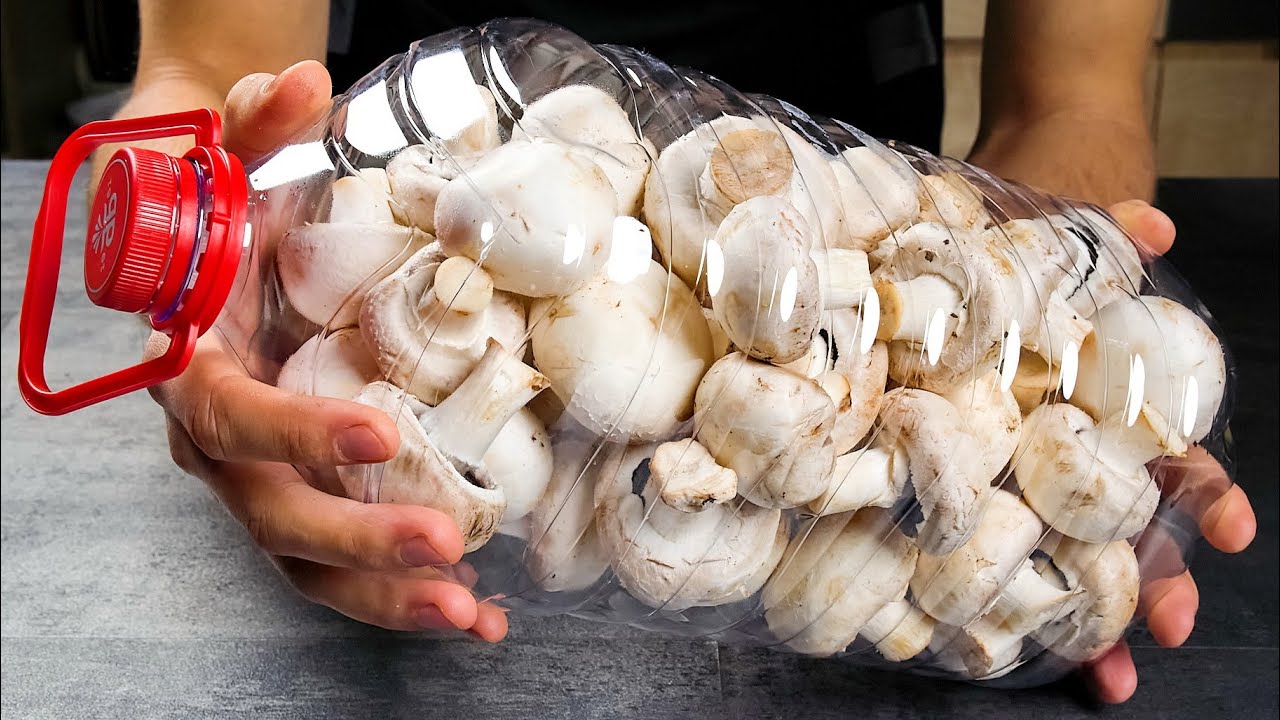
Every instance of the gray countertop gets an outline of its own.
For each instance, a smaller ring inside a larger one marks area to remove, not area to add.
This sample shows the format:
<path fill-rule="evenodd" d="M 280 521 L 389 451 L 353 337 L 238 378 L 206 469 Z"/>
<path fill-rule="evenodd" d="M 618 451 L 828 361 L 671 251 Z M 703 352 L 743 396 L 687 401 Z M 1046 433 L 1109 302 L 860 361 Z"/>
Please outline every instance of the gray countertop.
<path fill-rule="evenodd" d="M 512 618 L 510 637 L 500 645 L 391 633 L 355 623 L 295 596 L 201 483 L 182 474 L 169 459 L 160 412 L 144 392 L 56 419 L 38 416 L 25 406 L 16 387 L 18 317 L 31 231 L 48 163 L 3 162 L 3 262 L 0 268 L 3 333 L 3 510 L 3 711 L 6 718 L 299 717 L 752 717 L 1269 717 L 1277 716 L 1277 471 L 1276 182 L 1166 182 L 1160 200 L 1179 223 L 1180 239 L 1174 257 L 1226 328 L 1242 373 L 1237 410 L 1238 480 L 1253 497 L 1261 519 L 1258 541 L 1242 555 L 1223 557 L 1200 542 L 1193 568 L 1202 594 L 1200 623 L 1183 649 L 1161 649 L 1139 628 L 1130 637 L 1141 680 L 1134 700 L 1106 709 L 1092 702 L 1074 677 L 1037 690 L 1000 691 L 773 652 L 670 637 L 569 618 Z M 68 372 L 87 371 L 87 364 L 135 359 L 140 337 L 91 326 L 54 336 L 49 354 Z M 84 213 L 74 201 L 67 243 L 83 242 Z M 1202 249 L 1228 245 L 1233 255 Z"/>

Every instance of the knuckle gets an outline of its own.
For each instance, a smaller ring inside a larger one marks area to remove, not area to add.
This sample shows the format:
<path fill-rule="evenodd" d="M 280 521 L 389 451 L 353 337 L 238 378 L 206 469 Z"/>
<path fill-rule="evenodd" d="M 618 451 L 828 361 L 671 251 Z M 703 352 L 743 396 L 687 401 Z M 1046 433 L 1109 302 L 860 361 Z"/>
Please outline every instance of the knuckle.
<path fill-rule="evenodd" d="M 227 415 L 226 393 L 222 390 L 225 386 L 222 381 L 218 381 L 203 394 L 191 406 L 187 424 L 192 438 L 197 447 L 213 460 L 229 460 L 233 445 L 230 420 Z"/>
<path fill-rule="evenodd" d="M 282 545 L 282 538 L 269 505 L 259 504 L 247 508 L 244 524 L 247 531 L 254 544 L 266 552 L 273 554 L 284 554 L 285 549 Z"/>

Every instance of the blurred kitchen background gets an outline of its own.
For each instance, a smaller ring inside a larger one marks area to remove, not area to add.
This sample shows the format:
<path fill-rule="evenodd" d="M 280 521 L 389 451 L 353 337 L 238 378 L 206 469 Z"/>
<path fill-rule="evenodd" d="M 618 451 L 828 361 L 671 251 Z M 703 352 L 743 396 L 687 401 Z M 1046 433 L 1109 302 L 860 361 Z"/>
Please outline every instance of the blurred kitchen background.
<path fill-rule="evenodd" d="M 1280 145 L 1277 1 L 1273 0 L 1168 0 L 1151 45 L 1151 59 L 1146 84 L 1148 113 L 1157 143 L 1158 172 L 1163 177 L 1276 177 L 1280 168 Z M 136 3 L 130 0 L 0 0 L 0 99 L 3 137 L 0 141 L 4 158 L 49 158 L 70 129 L 91 120 L 109 116 L 127 92 L 137 48 Z M 947 78 L 947 109 L 942 151 L 963 158 L 972 142 L 978 122 L 979 81 L 985 0 L 945 0 L 945 70 Z"/>

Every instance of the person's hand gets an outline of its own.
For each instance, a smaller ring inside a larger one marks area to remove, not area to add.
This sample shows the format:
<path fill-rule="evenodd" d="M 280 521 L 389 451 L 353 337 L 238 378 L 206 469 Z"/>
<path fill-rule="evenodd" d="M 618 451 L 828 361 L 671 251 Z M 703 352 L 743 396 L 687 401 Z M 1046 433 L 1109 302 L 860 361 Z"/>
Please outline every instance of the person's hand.
<path fill-rule="evenodd" d="M 1215 549 L 1230 553 L 1239 552 L 1248 546 L 1256 532 L 1256 518 L 1247 496 L 1239 486 L 1233 484 L 1218 463 L 1202 448 L 1192 447 L 1185 458 L 1165 458 L 1154 474 L 1166 503 L 1196 521 L 1203 536 Z M 1186 641 L 1193 628 L 1199 600 L 1197 587 L 1189 571 L 1182 566 L 1180 548 L 1169 538 L 1144 538 L 1138 545 L 1138 553 L 1145 572 L 1139 599 L 1138 614 L 1144 617 L 1154 639 L 1163 646 L 1176 647 Z M 1108 704 L 1127 701 L 1137 688 L 1138 676 L 1128 647 L 1123 639 L 1103 655 L 1086 666 L 1084 672 L 1097 697 Z M 1109 211 L 1144 249 L 1154 255 L 1162 255 L 1171 248 L 1176 230 L 1168 216 L 1144 202 L 1134 200 L 1112 206 Z"/>
<path fill-rule="evenodd" d="M 253 379 L 216 331 L 201 337 L 189 366 L 179 377 L 151 388 L 152 397 L 165 409 L 171 453 L 181 469 L 203 480 L 294 587 L 307 598 L 363 622 L 395 630 L 461 630 L 493 643 L 503 638 L 508 628 L 504 611 L 491 603 L 477 601 L 468 588 L 476 581 L 474 571 L 462 563 L 463 538 L 455 523 L 442 512 L 420 506 L 358 502 L 311 486 L 295 468 L 381 462 L 392 458 L 400 442 L 394 421 L 380 410 L 353 402 L 292 394 Z M 316 122 L 329 107 L 332 84 L 321 64 L 309 61 L 292 66 L 277 76 L 262 74 L 246 76 L 229 92 L 225 112 L 225 146 L 247 163 Z M 152 334 L 146 352 L 148 359 L 162 352 L 168 337 Z"/>

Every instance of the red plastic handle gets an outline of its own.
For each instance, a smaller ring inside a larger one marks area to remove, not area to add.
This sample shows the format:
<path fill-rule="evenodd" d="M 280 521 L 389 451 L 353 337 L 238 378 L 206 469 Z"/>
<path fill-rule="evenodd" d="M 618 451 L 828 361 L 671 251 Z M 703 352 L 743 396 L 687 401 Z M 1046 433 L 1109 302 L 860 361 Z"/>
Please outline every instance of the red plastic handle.
<path fill-rule="evenodd" d="M 44 368 L 50 325 L 58 284 L 68 193 L 74 174 L 93 151 L 104 144 L 170 137 L 194 135 L 198 146 L 215 146 L 221 142 L 221 121 L 216 113 L 206 108 L 173 114 L 89 123 L 74 132 L 62 145 L 52 160 L 34 230 L 28 272 L 20 318 L 19 387 L 26 403 L 40 414 L 60 415 L 167 380 L 181 373 L 191 358 L 201 328 L 193 323 L 163 328 L 170 339 L 169 347 L 161 356 L 58 391 L 49 389 Z"/>

